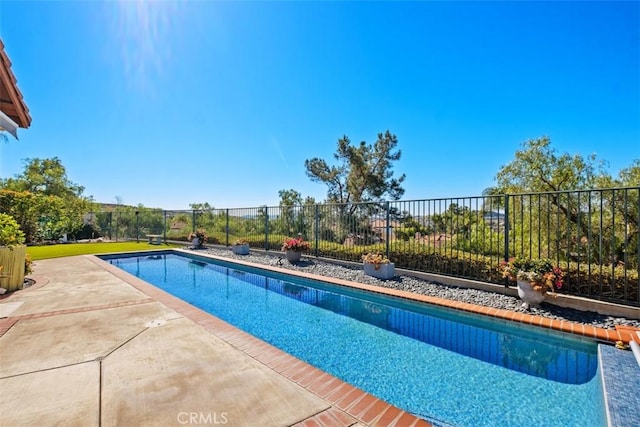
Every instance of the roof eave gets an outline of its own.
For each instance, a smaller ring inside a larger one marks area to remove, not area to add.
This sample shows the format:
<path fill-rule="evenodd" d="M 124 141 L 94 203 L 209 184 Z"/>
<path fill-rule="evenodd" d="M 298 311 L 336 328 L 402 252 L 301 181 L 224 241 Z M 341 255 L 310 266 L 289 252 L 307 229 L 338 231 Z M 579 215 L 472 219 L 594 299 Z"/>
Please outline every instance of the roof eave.
<path fill-rule="evenodd" d="M 18 124 L 14 121 L 11 118 L 1 111 L 0 112 L 0 130 L 3 130 L 8 132 L 13 135 L 16 139 L 18 139 L 17 132 Z"/>
<path fill-rule="evenodd" d="M 3 42 L 0 38 L 0 83 L 5 87 L 8 97 L 8 101 L 15 111 L 15 114 L 12 114 L 12 122 L 25 129 L 29 127 L 31 123 L 31 117 L 29 113 L 29 110 L 24 101 L 22 94 L 17 85 L 17 80 L 11 69 L 11 62 L 5 51 Z"/>

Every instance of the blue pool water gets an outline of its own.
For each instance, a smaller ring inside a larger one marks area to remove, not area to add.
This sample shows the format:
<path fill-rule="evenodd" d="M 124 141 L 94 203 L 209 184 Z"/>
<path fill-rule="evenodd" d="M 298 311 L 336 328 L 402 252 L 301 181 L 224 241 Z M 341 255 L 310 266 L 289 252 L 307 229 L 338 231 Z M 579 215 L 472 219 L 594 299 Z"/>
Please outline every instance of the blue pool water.
<path fill-rule="evenodd" d="M 594 342 L 553 332 L 366 292 L 235 265 L 227 262 L 210 262 L 202 257 L 163 254 L 129 257 L 109 256 L 104 258 L 113 264 L 299 358 L 407 411 L 440 425 L 479 426 L 593 426 L 606 424 Z"/>

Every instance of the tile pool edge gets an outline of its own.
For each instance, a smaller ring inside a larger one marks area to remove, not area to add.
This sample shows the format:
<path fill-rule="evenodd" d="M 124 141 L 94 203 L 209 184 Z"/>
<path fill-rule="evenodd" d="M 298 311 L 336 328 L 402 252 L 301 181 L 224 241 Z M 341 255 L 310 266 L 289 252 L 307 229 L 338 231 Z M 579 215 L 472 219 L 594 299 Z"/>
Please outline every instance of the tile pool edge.
<path fill-rule="evenodd" d="M 336 285 L 368 291 L 376 293 L 463 311 L 515 322 L 577 335 L 589 338 L 609 344 L 621 340 L 627 343 L 632 339 L 630 332 L 622 329 L 607 329 L 566 321 L 562 321 L 529 314 L 500 309 L 486 307 L 474 304 L 456 301 L 399 290 L 387 288 L 325 276 L 293 270 L 280 268 L 264 264 L 257 264 L 235 259 L 230 259 L 209 254 L 177 248 L 169 250 L 186 255 L 212 259 L 228 263 L 236 264 L 283 274 L 291 275 L 302 278 L 326 282 Z"/>
<path fill-rule="evenodd" d="M 330 408 L 300 422 L 296 425 L 337 425 L 349 426 L 361 423 L 370 426 L 389 426 L 393 425 L 412 426 L 430 426 L 430 423 L 388 403 L 308 363 L 303 361 L 268 343 L 220 319 L 121 269 L 94 255 L 83 255 L 88 259 L 127 284 L 190 320 L 215 336 L 304 389 L 329 403 Z M 210 258 L 224 261 L 223 258 L 210 257 Z"/>
<path fill-rule="evenodd" d="M 600 369 L 608 427 L 621 427 L 633 425 L 640 425 L 640 414 L 637 410 L 640 405 L 640 395 L 634 391 L 633 384 L 637 384 L 640 379 L 640 369 L 630 351 L 622 351 L 610 346 L 598 345 L 598 364 Z"/>

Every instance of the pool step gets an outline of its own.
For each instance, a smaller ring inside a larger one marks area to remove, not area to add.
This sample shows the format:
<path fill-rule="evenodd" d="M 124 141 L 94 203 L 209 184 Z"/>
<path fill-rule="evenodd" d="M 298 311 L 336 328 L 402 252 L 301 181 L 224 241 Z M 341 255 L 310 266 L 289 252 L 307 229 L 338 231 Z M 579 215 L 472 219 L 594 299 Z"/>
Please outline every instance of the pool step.
<path fill-rule="evenodd" d="M 640 370 L 633 352 L 617 349 L 612 345 L 599 344 L 598 349 L 598 358 L 603 387 L 608 426 L 617 427 L 640 426 L 640 411 L 636 410 L 640 407 L 640 394 L 635 386 L 640 383 Z"/>

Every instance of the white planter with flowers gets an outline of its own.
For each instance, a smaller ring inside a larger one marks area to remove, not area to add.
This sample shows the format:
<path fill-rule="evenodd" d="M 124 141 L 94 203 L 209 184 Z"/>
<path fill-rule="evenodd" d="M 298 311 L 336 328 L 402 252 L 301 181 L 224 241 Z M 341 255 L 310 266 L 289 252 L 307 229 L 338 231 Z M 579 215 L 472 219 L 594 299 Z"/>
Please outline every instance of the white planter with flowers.
<path fill-rule="evenodd" d="M 534 290 L 531 283 L 527 281 L 523 280 L 517 280 L 517 285 L 518 295 L 523 302 L 523 306 L 526 310 L 531 306 L 536 306 L 543 302 L 546 297 L 546 293 L 540 292 Z"/>
<path fill-rule="evenodd" d="M 503 261 L 500 265 L 500 269 L 504 278 L 517 282 L 518 294 L 523 302 L 522 307 L 528 310 L 530 306 L 536 306 L 543 302 L 547 295 L 555 296 L 555 290 L 562 288 L 564 274 L 562 270 L 553 264 L 551 260 L 547 259 L 510 258 L 509 261 Z"/>
<path fill-rule="evenodd" d="M 385 264 L 381 264 L 363 263 L 364 271 L 365 274 L 383 280 L 387 280 L 393 278 L 395 275 L 395 264 L 390 262 Z"/>
<path fill-rule="evenodd" d="M 231 246 L 232 252 L 237 255 L 248 255 L 250 250 L 249 244 L 247 243 L 236 243 Z"/>
<path fill-rule="evenodd" d="M 368 253 L 362 256 L 364 272 L 367 275 L 383 280 L 387 280 L 393 278 L 395 275 L 395 264 L 391 262 L 388 258 L 379 253 Z"/>

